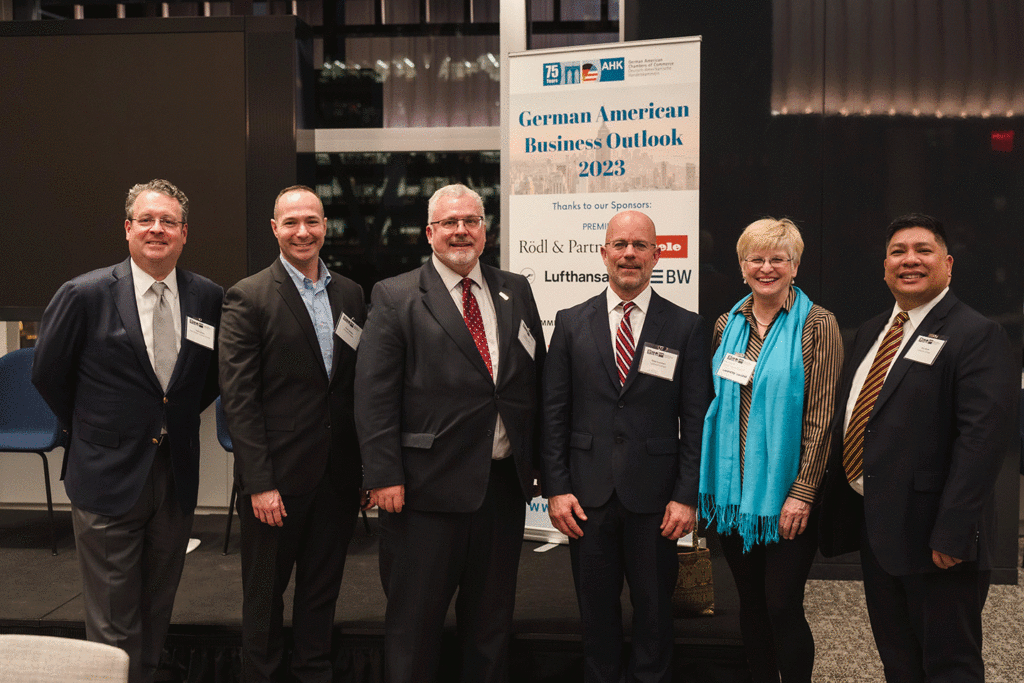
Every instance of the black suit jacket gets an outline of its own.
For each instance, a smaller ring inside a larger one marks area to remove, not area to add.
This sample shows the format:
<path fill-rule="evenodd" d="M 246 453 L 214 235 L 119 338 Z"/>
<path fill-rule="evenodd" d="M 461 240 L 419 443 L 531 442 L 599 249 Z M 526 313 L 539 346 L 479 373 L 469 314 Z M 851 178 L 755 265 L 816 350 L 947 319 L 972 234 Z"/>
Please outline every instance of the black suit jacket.
<path fill-rule="evenodd" d="M 371 297 L 372 304 L 357 363 L 356 382 L 356 423 L 362 449 L 366 489 L 404 484 L 406 506 L 419 511 L 472 512 L 480 507 L 487 491 L 495 425 L 500 412 L 512 448 L 524 497 L 531 497 L 536 444 L 540 375 L 546 349 L 540 320 L 529 283 L 524 277 L 481 264 L 497 317 L 499 359 L 497 379 L 492 380 L 464 320 L 431 260 L 420 268 L 376 284 Z M 536 343 L 532 359 L 518 337 L 524 321 Z"/>
<path fill-rule="evenodd" d="M 833 428 L 833 448 L 825 494 L 821 531 L 822 554 L 831 556 L 859 549 L 862 521 L 874 553 L 885 570 L 895 576 L 938 570 L 930 558 L 933 549 L 966 561 L 977 560 L 979 569 L 988 569 L 994 529 L 994 484 L 1004 458 L 1016 457 L 1019 446 L 1017 423 L 1020 367 L 1014 362 L 1005 331 L 996 323 L 976 312 L 948 292 L 919 325 L 892 367 L 866 425 L 864 460 L 864 497 L 859 496 L 847 483 L 842 464 L 843 425 L 847 403 L 858 398 L 850 394 L 853 375 L 889 318 L 891 310 L 871 320 L 858 330 L 844 370 Z M 934 334 L 945 338 L 947 342 L 931 366 L 909 360 L 905 356 L 918 336 Z"/>
<path fill-rule="evenodd" d="M 225 294 L 220 336 L 220 373 L 223 409 L 234 447 L 236 484 L 245 495 L 276 489 L 283 495 L 301 495 L 313 490 L 329 470 L 339 488 L 346 490 L 358 487 L 360 476 L 359 452 L 353 421 L 353 382 L 356 352 L 334 333 L 333 368 L 328 376 L 310 315 L 279 257 L 269 267 L 237 283 Z M 327 289 L 335 328 L 343 312 L 361 327 L 365 321 L 365 303 L 361 287 L 351 280 L 332 272 Z"/>
<path fill-rule="evenodd" d="M 542 453 L 545 496 L 573 493 L 585 508 L 603 505 L 614 491 L 628 511 L 639 513 L 661 513 L 670 500 L 693 506 L 697 501 L 702 427 L 712 391 L 708 340 L 701 316 L 673 304 L 654 292 L 636 348 L 636 357 L 624 384 L 620 386 L 612 347 L 605 293 L 558 313 L 544 374 Z M 680 354 L 671 381 L 638 372 L 645 343 L 666 347 Z"/>
<path fill-rule="evenodd" d="M 95 514 L 115 516 L 124 514 L 136 503 L 152 465 L 162 424 L 166 423 L 178 499 L 183 511 L 190 512 L 196 504 L 198 490 L 200 413 L 217 397 L 215 352 L 186 339 L 187 318 L 193 317 L 216 327 L 219 323 L 222 288 L 208 279 L 181 269 L 176 269 L 182 330 L 179 355 L 165 395 L 147 354 L 137 307 L 130 258 L 114 266 L 96 270 L 68 281 L 58 290 L 44 312 L 35 349 L 32 381 L 70 434 L 62 472 L 68 497 L 76 507 Z"/>

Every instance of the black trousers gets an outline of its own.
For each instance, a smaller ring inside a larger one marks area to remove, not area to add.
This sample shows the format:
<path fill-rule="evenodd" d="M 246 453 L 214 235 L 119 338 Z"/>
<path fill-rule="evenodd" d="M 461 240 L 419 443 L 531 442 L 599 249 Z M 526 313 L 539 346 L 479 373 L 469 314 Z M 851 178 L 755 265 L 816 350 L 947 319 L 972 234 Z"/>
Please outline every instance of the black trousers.
<path fill-rule="evenodd" d="M 805 616 L 803 604 L 805 584 L 817 550 L 817 532 L 819 511 L 816 507 L 811 513 L 805 531 L 794 539 L 754 546 L 748 553 L 743 553 L 743 541 L 737 532 L 720 536 L 721 546 L 734 578 L 740 600 L 740 625 L 746 655 L 754 683 L 811 683 L 815 650 L 813 636 Z"/>
<path fill-rule="evenodd" d="M 509 676 L 508 656 L 518 569 L 525 519 L 525 503 L 512 458 L 492 463 L 487 493 L 480 509 L 470 513 L 438 513 L 404 508 L 400 514 L 381 512 L 380 569 L 387 600 L 385 620 L 385 680 L 389 683 L 427 683 L 437 680 L 442 632 L 448 608 L 457 589 L 455 608 L 461 653 L 461 682 L 466 683 L 503 683 Z"/>
<path fill-rule="evenodd" d="M 283 631 L 284 606 L 283 595 L 295 568 L 295 589 L 291 616 L 294 641 L 290 670 L 294 681 L 328 683 L 332 680 L 331 642 L 336 608 L 348 545 L 352 536 L 358 512 L 358 489 L 337 491 L 326 474 L 314 492 L 299 496 L 282 496 L 287 515 L 281 528 L 261 523 L 253 513 L 250 495 L 239 496 L 237 506 L 240 519 L 243 598 L 243 625 L 242 680 L 247 683 L 291 680 L 281 668 L 284 650 Z"/>
<path fill-rule="evenodd" d="M 982 657 L 982 611 L 987 597 L 991 572 L 978 570 L 977 562 L 965 562 L 947 570 L 900 576 L 890 575 L 881 567 L 870 546 L 866 534 L 862 534 L 861 555 L 865 594 L 872 629 L 887 681 L 891 683 L 964 683 L 984 681 L 984 663 Z"/>
<path fill-rule="evenodd" d="M 584 680 L 589 683 L 648 682 L 670 682 L 674 634 L 671 597 L 678 573 L 678 554 L 675 542 L 661 536 L 660 526 L 664 513 L 641 514 L 627 511 L 614 493 L 604 506 L 584 509 L 588 520 L 579 522 L 584 535 L 579 539 L 570 539 L 570 555 L 581 617 L 584 660 Z M 632 634 L 632 654 L 628 662 L 623 660 L 623 636 L 621 600 L 624 578 L 629 584 L 633 611 Z"/>

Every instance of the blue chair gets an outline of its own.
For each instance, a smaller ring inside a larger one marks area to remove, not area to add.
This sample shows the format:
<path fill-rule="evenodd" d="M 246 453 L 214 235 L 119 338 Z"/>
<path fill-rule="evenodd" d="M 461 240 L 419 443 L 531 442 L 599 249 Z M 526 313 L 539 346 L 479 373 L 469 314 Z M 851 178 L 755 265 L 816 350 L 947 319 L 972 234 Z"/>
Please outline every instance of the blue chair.
<path fill-rule="evenodd" d="M 220 396 L 218 396 L 215 403 L 217 437 L 220 444 L 227 452 L 233 453 L 233 443 L 227 427 L 222 405 L 222 401 Z M 233 482 L 226 525 L 224 544 L 222 554 L 227 554 L 235 505 L 238 492 L 238 487 Z"/>
<path fill-rule="evenodd" d="M 0 357 L 0 452 L 35 452 L 42 458 L 48 512 L 49 516 L 52 554 L 57 555 L 56 538 L 47 452 L 66 444 L 66 435 L 62 429 L 57 418 L 30 381 L 34 352 L 33 348 L 14 350 Z"/>

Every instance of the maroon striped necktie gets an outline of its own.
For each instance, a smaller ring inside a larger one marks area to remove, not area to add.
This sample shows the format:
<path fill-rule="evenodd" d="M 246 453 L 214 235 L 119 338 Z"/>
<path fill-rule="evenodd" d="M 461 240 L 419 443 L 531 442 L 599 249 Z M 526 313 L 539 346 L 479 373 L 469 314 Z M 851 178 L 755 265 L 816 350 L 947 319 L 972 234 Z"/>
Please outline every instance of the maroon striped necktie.
<path fill-rule="evenodd" d="M 888 370 L 900 346 L 903 336 L 903 326 L 910 316 L 902 310 L 894 320 L 892 325 L 887 331 L 878 349 L 856 402 L 845 434 L 843 463 L 849 483 L 856 481 L 863 473 L 864 434 L 868 418 L 879 395 Z"/>
<path fill-rule="evenodd" d="M 630 313 L 637 306 L 632 302 L 622 302 L 623 316 L 617 329 L 615 354 L 620 386 L 624 384 L 633 360 L 635 349 L 635 344 L 630 321 Z"/>

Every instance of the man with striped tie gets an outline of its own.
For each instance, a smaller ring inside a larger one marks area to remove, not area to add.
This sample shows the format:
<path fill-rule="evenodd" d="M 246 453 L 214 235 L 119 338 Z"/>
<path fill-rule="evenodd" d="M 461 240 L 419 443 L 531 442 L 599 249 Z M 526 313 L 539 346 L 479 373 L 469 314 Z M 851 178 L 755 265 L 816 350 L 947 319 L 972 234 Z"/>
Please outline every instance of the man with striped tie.
<path fill-rule="evenodd" d="M 1000 325 L 960 302 L 949 289 L 953 261 L 942 224 L 928 215 L 910 214 L 896 219 L 888 228 L 884 273 L 896 306 L 864 324 L 855 336 L 836 403 L 831 464 L 822 512 L 821 550 L 827 557 L 860 549 L 866 599 L 875 639 L 888 681 L 983 681 L 981 614 L 989 584 L 994 528 L 995 479 L 1004 460 L 1018 457 L 1017 417 L 1019 364 L 1014 361 L 1007 336 Z"/>
<path fill-rule="evenodd" d="M 590 300 L 558 313 L 544 371 L 541 455 L 551 523 L 570 538 L 571 562 L 582 620 L 585 680 L 589 682 L 631 680 L 670 681 L 673 627 L 670 601 L 678 566 L 675 541 L 695 526 L 702 424 L 710 399 L 711 383 L 707 336 L 702 318 L 665 300 L 650 288 L 651 273 L 660 256 L 653 220 L 639 211 L 623 211 L 610 220 L 601 254 L 608 272 L 609 288 Z M 628 580 L 633 608 L 632 654 L 628 662 L 621 657 L 623 634 L 620 595 L 624 576 Z"/>

